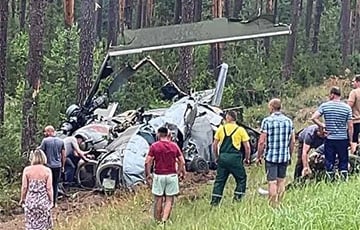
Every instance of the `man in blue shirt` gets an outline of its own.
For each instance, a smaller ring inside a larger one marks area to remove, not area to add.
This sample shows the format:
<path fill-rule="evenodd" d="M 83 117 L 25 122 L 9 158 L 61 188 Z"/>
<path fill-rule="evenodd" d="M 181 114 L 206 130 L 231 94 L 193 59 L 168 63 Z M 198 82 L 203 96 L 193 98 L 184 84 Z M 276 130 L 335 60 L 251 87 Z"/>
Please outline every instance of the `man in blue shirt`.
<path fill-rule="evenodd" d="M 281 100 L 276 98 L 269 101 L 269 110 L 271 115 L 263 119 L 261 126 L 261 133 L 258 144 L 258 155 L 256 160 L 258 164 L 262 162 L 262 156 L 266 147 L 265 156 L 265 168 L 267 177 L 269 192 L 269 202 L 271 206 L 276 207 L 280 202 L 285 190 L 285 180 L 288 163 L 291 158 L 291 154 L 294 150 L 295 140 L 294 128 L 292 120 L 286 116 L 281 111 Z"/>
<path fill-rule="evenodd" d="M 327 136 L 324 144 L 325 156 L 325 164 L 327 177 L 328 181 L 334 181 L 335 177 L 334 166 L 336 158 L 336 155 L 338 155 L 339 166 L 338 167 L 341 174 L 344 180 L 347 180 L 348 176 L 348 146 L 352 144 L 353 130 L 352 111 L 350 106 L 340 100 L 341 96 L 341 90 L 337 87 L 332 87 L 330 91 L 329 101 L 321 104 L 317 111 L 312 116 L 312 121 L 320 127 L 325 128 L 326 126 Z M 325 124 L 318 119 L 323 115 L 325 122 Z"/>
<path fill-rule="evenodd" d="M 47 159 L 47 166 L 51 169 L 52 173 L 52 181 L 54 201 L 54 206 L 56 206 L 57 199 L 58 195 L 58 186 L 60 179 L 62 170 L 63 172 L 64 170 L 65 161 L 66 157 L 65 153 L 64 142 L 60 138 L 55 136 L 55 131 L 54 127 L 49 125 L 44 128 L 44 134 L 45 138 L 43 139 L 39 148 L 43 150 L 46 155 Z"/>

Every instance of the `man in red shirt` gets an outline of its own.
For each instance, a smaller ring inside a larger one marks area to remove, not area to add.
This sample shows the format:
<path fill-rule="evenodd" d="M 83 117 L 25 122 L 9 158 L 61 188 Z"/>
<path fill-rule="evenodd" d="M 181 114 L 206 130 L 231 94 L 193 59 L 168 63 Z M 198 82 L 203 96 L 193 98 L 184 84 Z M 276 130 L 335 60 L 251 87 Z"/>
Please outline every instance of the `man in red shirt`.
<path fill-rule="evenodd" d="M 185 175 L 185 161 L 181 151 L 175 142 L 170 141 L 168 129 L 164 127 L 158 128 L 158 136 L 159 140 L 151 145 L 145 161 L 145 174 L 147 183 L 152 185 L 152 192 L 155 197 L 155 213 L 154 215 L 156 220 L 164 222 L 169 218 L 174 200 L 174 196 L 179 193 L 179 181 L 178 174 L 182 180 Z M 151 174 L 151 169 L 155 162 L 153 177 Z M 163 199 L 165 196 L 165 204 L 163 208 Z"/>

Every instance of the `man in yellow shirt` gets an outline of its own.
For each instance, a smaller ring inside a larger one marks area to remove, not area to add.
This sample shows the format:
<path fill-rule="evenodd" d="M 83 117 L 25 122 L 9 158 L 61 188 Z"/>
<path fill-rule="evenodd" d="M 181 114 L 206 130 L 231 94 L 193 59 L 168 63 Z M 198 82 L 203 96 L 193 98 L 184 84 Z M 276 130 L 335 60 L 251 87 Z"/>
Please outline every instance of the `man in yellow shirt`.
<path fill-rule="evenodd" d="M 245 195 L 247 175 L 243 163 L 243 156 L 245 155 L 244 163 L 249 164 L 250 162 L 250 149 L 249 136 L 244 128 L 237 126 L 236 121 L 237 117 L 235 111 L 230 111 L 226 113 L 225 121 L 226 123 L 218 128 L 215 134 L 213 145 L 213 151 L 215 155 L 218 166 L 212 194 L 211 205 L 216 206 L 220 203 L 226 182 L 230 174 L 232 174 L 236 182 L 236 187 L 234 193 L 234 201 L 239 201 Z"/>

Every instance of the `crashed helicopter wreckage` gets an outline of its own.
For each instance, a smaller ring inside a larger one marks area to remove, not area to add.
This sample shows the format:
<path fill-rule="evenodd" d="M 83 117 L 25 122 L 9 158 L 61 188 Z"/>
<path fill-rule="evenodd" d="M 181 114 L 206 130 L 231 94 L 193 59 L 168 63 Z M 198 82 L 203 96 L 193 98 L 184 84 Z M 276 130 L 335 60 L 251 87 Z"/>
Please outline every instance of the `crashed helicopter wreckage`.
<path fill-rule="evenodd" d="M 114 56 L 195 45 L 251 39 L 291 34 L 290 26 L 276 24 L 263 14 L 254 19 L 243 22 L 224 19 L 216 19 L 209 21 L 177 25 L 156 27 L 130 31 L 132 38 L 130 43 L 110 48 L 101 68 L 99 76 L 96 80 L 86 101 L 81 106 L 71 105 L 66 112 L 68 119 L 62 126 L 64 136 L 82 136 L 84 140 L 81 145 L 84 150 L 91 150 L 95 154 L 95 159 L 78 165 L 77 176 L 78 183 L 83 187 L 88 188 L 99 187 L 106 190 L 113 190 L 122 186 L 131 186 L 144 180 L 144 161 L 149 147 L 155 140 L 155 134 L 158 127 L 167 126 L 171 130 L 173 138 L 183 151 L 186 159 L 188 171 L 206 172 L 214 166 L 214 158 L 211 146 L 214 132 L 221 123 L 224 110 L 219 108 L 225 83 L 228 66 L 224 62 L 221 66 L 218 81 L 215 89 L 189 94 L 182 92 L 150 58 L 146 58 L 134 67 L 128 66 L 119 72 L 108 88 L 107 94 L 95 98 L 101 80 L 106 78 L 114 72 L 109 63 L 109 58 Z M 130 111 L 114 116 L 117 107 L 116 103 L 110 104 L 103 118 L 96 117 L 97 111 L 103 106 L 107 104 L 107 97 L 124 85 L 143 63 L 150 63 L 167 82 L 161 89 L 165 99 L 172 100 L 173 104 L 168 108 L 144 111 L 143 109 Z M 258 133 L 249 127 L 245 126 L 251 137 L 252 157 L 256 152 Z"/>

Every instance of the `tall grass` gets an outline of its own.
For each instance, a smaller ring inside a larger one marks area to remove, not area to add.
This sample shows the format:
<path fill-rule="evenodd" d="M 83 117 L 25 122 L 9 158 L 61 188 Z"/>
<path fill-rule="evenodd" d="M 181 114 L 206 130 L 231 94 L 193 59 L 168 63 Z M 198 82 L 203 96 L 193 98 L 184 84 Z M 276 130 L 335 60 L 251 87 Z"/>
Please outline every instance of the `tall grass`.
<path fill-rule="evenodd" d="M 206 185 L 200 188 L 198 199 L 194 200 L 186 197 L 177 200 L 170 221 L 164 226 L 157 225 L 152 219 L 151 206 L 151 196 L 148 190 L 143 190 L 134 197 L 123 203 L 115 203 L 102 209 L 96 210 L 74 220 L 69 220 L 68 222 L 58 223 L 57 229 L 80 229 L 95 230 L 125 229 L 129 230 L 136 229 L 205 229 L 321 229 L 360 229 L 360 192 L 359 188 L 360 178 L 355 176 L 347 182 L 338 182 L 330 184 L 321 183 L 287 191 L 280 209 L 273 209 L 269 207 L 266 197 L 257 194 L 257 187 L 263 186 L 264 178 L 263 168 L 252 166 L 248 171 L 248 189 L 245 199 L 239 203 L 232 203 L 232 191 L 234 184 L 232 176 L 225 190 L 225 195 L 220 207 L 210 209 L 209 201 L 212 185 Z M 292 177 L 292 167 L 288 171 L 288 177 Z"/>

